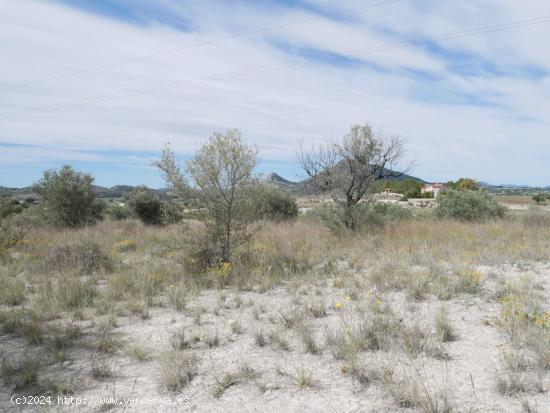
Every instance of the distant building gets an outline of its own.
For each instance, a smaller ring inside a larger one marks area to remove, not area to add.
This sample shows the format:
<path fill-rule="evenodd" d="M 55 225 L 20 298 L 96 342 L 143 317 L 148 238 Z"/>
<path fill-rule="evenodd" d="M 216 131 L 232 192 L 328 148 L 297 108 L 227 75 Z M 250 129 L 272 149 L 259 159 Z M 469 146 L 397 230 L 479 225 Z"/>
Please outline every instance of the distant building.
<path fill-rule="evenodd" d="M 431 183 L 433 184 L 428 184 L 424 185 L 421 189 L 421 194 L 432 193 L 434 198 L 438 198 L 437 197 L 443 187 L 443 184 L 437 183 Z"/>
<path fill-rule="evenodd" d="M 395 193 L 391 192 L 390 188 L 386 188 L 380 193 L 374 194 L 373 198 L 376 202 L 387 203 L 395 203 L 399 201 L 403 198 L 403 194 Z"/>

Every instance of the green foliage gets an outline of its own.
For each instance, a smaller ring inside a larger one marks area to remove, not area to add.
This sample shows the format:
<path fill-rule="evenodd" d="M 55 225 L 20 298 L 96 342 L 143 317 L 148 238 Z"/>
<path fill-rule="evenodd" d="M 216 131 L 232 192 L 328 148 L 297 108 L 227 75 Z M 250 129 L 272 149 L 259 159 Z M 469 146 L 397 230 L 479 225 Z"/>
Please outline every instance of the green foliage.
<path fill-rule="evenodd" d="M 184 217 L 183 210 L 183 206 L 181 205 L 175 200 L 168 196 L 166 200 L 162 204 L 162 222 L 165 224 L 170 224 L 177 223 L 181 222 Z"/>
<path fill-rule="evenodd" d="M 450 181 L 444 185 L 450 189 L 462 191 L 468 190 L 475 191 L 479 190 L 479 185 L 477 181 L 473 179 L 469 178 L 461 178 L 455 182 L 451 181 Z"/>
<path fill-rule="evenodd" d="M 412 218 L 413 216 L 409 210 L 398 205 L 386 203 L 376 203 L 371 208 L 371 212 L 379 217 L 386 222 L 398 221 Z"/>
<path fill-rule="evenodd" d="M 505 214 L 505 208 L 501 206 L 485 192 L 481 191 L 473 191 L 467 190 L 463 191 L 451 190 L 440 195 L 438 201 L 438 206 L 435 211 L 438 218 L 451 218 L 463 221 L 481 221 L 490 219 L 503 218 Z"/>
<path fill-rule="evenodd" d="M 352 211 L 354 220 L 357 226 L 355 230 L 371 230 L 380 228 L 389 222 L 393 222 L 411 218 L 412 214 L 410 211 L 397 205 L 380 203 L 374 204 L 360 203 L 355 206 Z M 332 204 L 326 204 L 320 207 L 317 207 L 307 212 L 306 215 L 321 222 L 335 232 L 346 230 L 346 221 L 345 211 Z"/>
<path fill-rule="evenodd" d="M 43 177 L 33 188 L 42 196 L 48 217 L 54 224 L 72 227 L 79 227 L 94 223 L 102 211 L 103 203 L 97 200 L 92 188 L 92 184 L 94 179 L 91 175 L 74 171 L 71 166 L 65 165 L 59 171 L 55 170 L 51 170 L 45 171 Z"/>
<path fill-rule="evenodd" d="M 127 203 L 129 207 L 136 215 L 140 220 L 146 224 L 160 224 L 162 220 L 162 203 L 158 197 L 151 193 L 147 187 L 143 186 L 139 186 L 132 191 L 128 196 Z"/>
<path fill-rule="evenodd" d="M 126 207 L 118 204 L 114 202 L 108 202 L 103 212 L 105 216 L 109 217 L 114 220 L 125 220 L 131 218 L 131 211 Z"/>
<path fill-rule="evenodd" d="M 402 181 L 394 180 L 381 180 L 377 182 L 374 192 L 381 192 L 387 188 L 393 193 L 397 193 L 403 195 L 404 200 L 411 198 L 422 198 L 421 190 L 424 184 L 412 179 L 407 179 Z"/>
<path fill-rule="evenodd" d="M 242 237 L 246 225 L 254 218 L 251 202 L 255 188 L 254 169 L 257 163 L 257 149 L 246 145 L 242 139 L 239 130 L 232 129 L 224 133 L 214 133 L 209 140 L 186 165 L 186 170 L 195 185 L 195 190 L 190 190 L 170 148 L 165 148 L 161 160 L 154 163 L 163 173 L 171 192 L 181 198 L 192 197 L 200 220 L 205 224 L 209 232 L 209 238 L 215 241 L 219 262 L 226 262 L 230 260 L 232 244 L 239 241 Z"/>
<path fill-rule="evenodd" d="M 9 216 L 23 212 L 29 205 L 26 203 L 20 203 L 16 199 L 12 199 L 8 197 L 0 197 L 0 219 L 8 218 Z"/>
<path fill-rule="evenodd" d="M 276 221 L 292 219 L 297 217 L 299 212 L 295 197 L 286 192 L 274 187 L 262 186 L 256 195 L 254 201 L 254 206 L 257 218 Z"/>
<path fill-rule="evenodd" d="M 542 204 L 544 203 L 546 199 L 550 199 L 550 195 L 548 196 L 544 196 L 546 195 L 538 193 L 534 195 L 533 194 L 532 199 L 538 204 Z"/>
<path fill-rule="evenodd" d="M 16 246 L 23 238 L 24 232 L 19 222 L 13 219 L 13 215 L 17 214 L 23 211 L 20 207 L 18 202 L 7 198 L 2 197 L 0 200 L 0 258 L 10 249 Z"/>

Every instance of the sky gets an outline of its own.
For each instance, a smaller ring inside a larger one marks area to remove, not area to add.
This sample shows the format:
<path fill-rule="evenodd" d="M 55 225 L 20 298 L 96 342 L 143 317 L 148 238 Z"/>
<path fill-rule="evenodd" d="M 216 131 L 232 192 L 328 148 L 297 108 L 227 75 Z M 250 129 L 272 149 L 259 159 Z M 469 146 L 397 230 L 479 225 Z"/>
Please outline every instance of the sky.
<path fill-rule="evenodd" d="M 182 162 L 190 158 L 212 133 L 238 127 L 246 142 L 260 148 L 260 173 L 275 172 L 292 181 L 303 177 L 295 161 L 298 148 L 341 138 L 353 124 L 369 124 L 382 136 L 400 135 L 408 143 L 404 164 L 415 161 L 411 174 L 436 183 L 467 176 L 495 184 L 550 185 L 550 2 L 539 0 L 345 0 L 336 2 L 327 0 L 21 0 L 0 2 L 0 186 L 21 187 L 37 181 L 44 170 L 67 164 L 95 175 L 97 185 L 144 184 L 153 187 L 164 187 L 160 174 L 151 165 L 167 142 Z M 545 23 L 442 40 L 439 36 L 520 21 L 549 17 Z"/>

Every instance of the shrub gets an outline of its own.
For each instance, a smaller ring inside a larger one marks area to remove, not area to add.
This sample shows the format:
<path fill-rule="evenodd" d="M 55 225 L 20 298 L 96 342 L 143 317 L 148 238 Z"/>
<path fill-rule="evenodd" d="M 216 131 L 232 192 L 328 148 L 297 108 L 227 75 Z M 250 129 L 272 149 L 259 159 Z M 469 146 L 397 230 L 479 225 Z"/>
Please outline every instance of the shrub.
<path fill-rule="evenodd" d="M 446 310 L 442 307 L 437 313 L 435 319 L 435 330 L 436 334 L 440 339 L 441 341 L 446 342 L 455 341 L 456 337 L 454 330 L 448 318 Z"/>
<path fill-rule="evenodd" d="M 299 212 L 295 198 L 288 193 L 276 188 L 264 187 L 259 192 L 255 200 L 255 208 L 256 216 L 261 219 L 265 219 L 277 221 L 296 218 Z"/>
<path fill-rule="evenodd" d="M 79 172 L 75 172 L 69 165 L 65 165 L 59 171 L 53 170 L 45 171 L 43 177 L 38 183 L 34 185 L 34 189 L 42 196 L 47 212 L 48 216 L 53 223 L 70 227 L 78 227 L 94 223 L 102 211 L 103 203 L 97 200 L 92 185 L 94 178 L 90 175 Z"/>
<path fill-rule="evenodd" d="M 74 309 L 88 306 L 92 304 L 93 300 L 97 293 L 95 286 L 90 282 L 81 280 L 79 277 L 69 276 L 58 279 L 57 287 L 54 291 L 55 293 L 55 297 L 62 308 L 70 309 Z"/>
<path fill-rule="evenodd" d="M 457 219 L 463 221 L 482 221 L 490 219 L 503 218 L 505 214 L 505 208 L 501 206 L 485 192 L 479 191 L 472 191 L 468 190 L 462 191 L 451 190 L 443 194 L 439 197 L 439 204 L 436 210 L 436 215 L 440 218 L 448 218 Z"/>
<path fill-rule="evenodd" d="M 14 220 L 10 216 L 19 212 L 18 207 L 19 203 L 16 207 L 9 199 L 2 197 L 0 199 L 0 257 L 6 253 L 10 249 L 16 246 L 23 239 L 24 233 L 20 225 Z"/>
<path fill-rule="evenodd" d="M 0 304 L 15 306 L 22 303 L 25 298 L 25 283 L 21 279 L 14 277 L 9 276 L 0 277 Z"/>
<path fill-rule="evenodd" d="M 172 350 L 163 354 L 160 359 L 160 368 L 162 381 L 166 388 L 171 391 L 179 391 L 189 383 L 190 383 L 197 374 L 200 360 L 195 354 L 188 354 L 179 350 Z"/>
<path fill-rule="evenodd" d="M 532 198 L 537 204 L 541 204 L 545 202 L 546 198 L 547 197 L 543 194 L 540 194 L 538 193 L 534 195 L 533 194 Z"/>
<path fill-rule="evenodd" d="M 47 270 L 56 270 L 61 271 L 68 270 L 73 271 L 75 270 L 85 274 L 91 274 L 100 271 L 110 271 L 112 268 L 112 263 L 108 256 L 103 253 L 99 245 L 92 241 L 83 241 L 76 244 L 67 244 L 55 246 L 47 250 L 44 259 L 44 265 Z"/>
<path fill-rule="evenodd" d="M 377 182 L 374 189 L 374 192 L 381 192 L 387 188 L 393 193 L 398 193 L 404 195 L 402 200 L 406 200 L 410 198 L 422 198 L 421 190 L 424 184 L 420 182 L 413 179 L 397 180 L 390 180 L 384 179 Z"/>
<path fill-rule="evenodd" d="M 131 218 L 131 211 L 126 207 L 118 204 L 114 202 L 109 202 L 104 210 L 104 214 L 114 220 L 125 220 Z"/>
<path fill-rule="evenodd" d="M 368 230 L 379 229 L 389 222 L 402 220 L 412 217 L 412 213 L 406 209 L 397 205 L 387 204 L 374 204 L 360 203 L 353 208 L 352 212 L 356 230 Z M 308 211 L 306 215 L 321 222 L 335 232 L 344 231 L 346 227 L 345 220 L 346 218 L 343 210 L 334 205 L 326 204 Z"/>
<path fill-rule="evenodd" d="M 393 221 L 397 221 L 412 218 L 412 213 L 407 209 L 397 205 L 384 203 L 377 203 L 372 206 L 372 212 L 386 222 Z"/>
<path fill-rule="evenodd" d="M 162 219 L 162 203 L 159 198 L 150 192 L 148 188 L 144 186 L 141 186 L 136 188 L 129 194 L 127 202 L 129 207 L 143 223 L 152 225 L 161 223 Z"/>
<path fill-rule="evenodd" d="M 167 198 L 162 204 L 161 210 L 162 216 L 162 223 L 167 224 L 171 224 L 178 223 L 182 221 L 184 217 L 183 209 L 181 205 L 178 204 L 176 200 L 172 199 L 169 195 Z"/>
<path fill-rule="evenodd" d="M 21 213 L 24 209 L 28 207 L 28 204 L 20 204 L 16 199 L 12 199 L 4 196 L 0 196 L 0 219 L 5 218 L 11 215 Z"/>
<path fill-rule="evenodd" d="M 313 381 L 312 374 L 311 370 L 301 367 L 303 368 L 297 369 L 296 379 L 295 377 L 296 385 L 301 389 L 314 386 L 313 385 Z"/>
<path fill-rule="evenodd" d="M 174 284 L 169 287 L 167 293 L 169 303 L 178 311 L 182 311 L 185 309 L 187 302 L 187 289 L 185 285 L 181 283 L 177 284 Z"/>
<path fill-rule="evenodd" d="M 2 313 L 2 331 L 6 334 L 14 334 L 19 337 L 25 338 L 29 344 L 40 344 L 42 341 L 42 323 L 41 314 L 28 310 L 13 310 Z"/>
<path fill-rule="evenodd" d="M 16 363 L 9 362 L 4 359 L 2 360 L 1 373 L 6 384 L 15 386 L 15 390 L 23 390 L 38 383 L 38 373 L 40 366 L 40 364 L 38 360 L 34 358 L 28 358 Z"/>

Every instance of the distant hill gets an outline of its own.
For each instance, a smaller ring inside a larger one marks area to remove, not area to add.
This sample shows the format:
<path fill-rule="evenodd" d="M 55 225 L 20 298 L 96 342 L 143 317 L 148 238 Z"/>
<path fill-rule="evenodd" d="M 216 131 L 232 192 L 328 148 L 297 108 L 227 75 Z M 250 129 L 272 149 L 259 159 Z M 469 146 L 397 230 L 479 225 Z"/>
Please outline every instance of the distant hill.
<path fill-rule="evenodd" d="M 103 198 L 123 198 L 131 192 L 136 188 L 135 186 L 125 185 L 116 185 L 109 188 L 109 187 L 98 186 L 94 185 L 93 188 L 98 197 Z M 167 189 L 158 189 L 148 188 L 149 191 L 153 193 L 162 198 L 165 196 L 168 191 Z"/>
<path fill-rule="evenodd" d="M 281 189 L 289 190 L 296 187 L 299 183 L 288 180 L 282 177 L 276 173 L 270 173 L 264 177 L 264 182 L 274 185 L 280 188 Z"/>
<path fill-rule="evenodd" d="M 264 182 L 274 185 L 283 190 L 288 191 L 297 196 L 305 196 L 318 194 L 310 178 L 305 179 L 297 182 L 288 180 L 275 173 L 270 173 L 264 177 Z M 388 169 L 384 169 L 381 174 L 385 180 L 395 180 L 399 181 L 406 180 L 414 180 L 421 183 L 427 183 L 423 179 L 406 174 L 400 174 L 397 172 L 392 171 Z"/>
<path fill-rule="evenodd" d="M 271 184 L 281 189 L 289 192 L 297 196 L 305 196 L 318 194 L 309 178 L 299 181 L 292 181 L 285 178 L 276 173 L 270 173 L 263 177 L 264 182 Z M 110 187 L 106 187 L 94 185 L 93 189 L 99 198 L 123 198 L 136 188 L 135 186 L 125 185 L 117 185 Z M 22 201 L 28 198 L 40 199 L 40 196 L 34 192 L 32 187 L 17 188 L 0 186 L 0 196 L 10 196 Z M 401 180 L 414 180 L 421 183 L 427 183 L 427 181 L 411 175 L 405 174 L 400 175 L 385 168 L 383 173 L 384 177 L 382 179 L 403 181 Z M 534 190 L 538 189 L 549 190 L 550 186 L 540 187 L 534 187 L 519 185 L 494 185 L 483 182 L 479 182 L 482 187 L 488 189 L 525 189 Z M 163 188 L 159 189 L 147 188 L 153 193 L 163 199 L 166 195 L 169 189 Z"/>
<path fill-rule="evenodd" d="M 133 190 L 136 186 L 122 185 L 117 185 L 110 187 L 106 187 L 94 185 L 92 188 L 99 198 L 123 198 Z M 0 195 L 13 197 L 19 200 L 24 200 L 27 198 L 33 198 L 38 199 L 41 197 L 36 193 L 34 192 L 32 187 L 16 188 L 0 187 Z M 168 190 L 164 188 L 160 189 L 156 189 L 148 188 L 148 190 L 162 198 L 165 196 Z"/>

